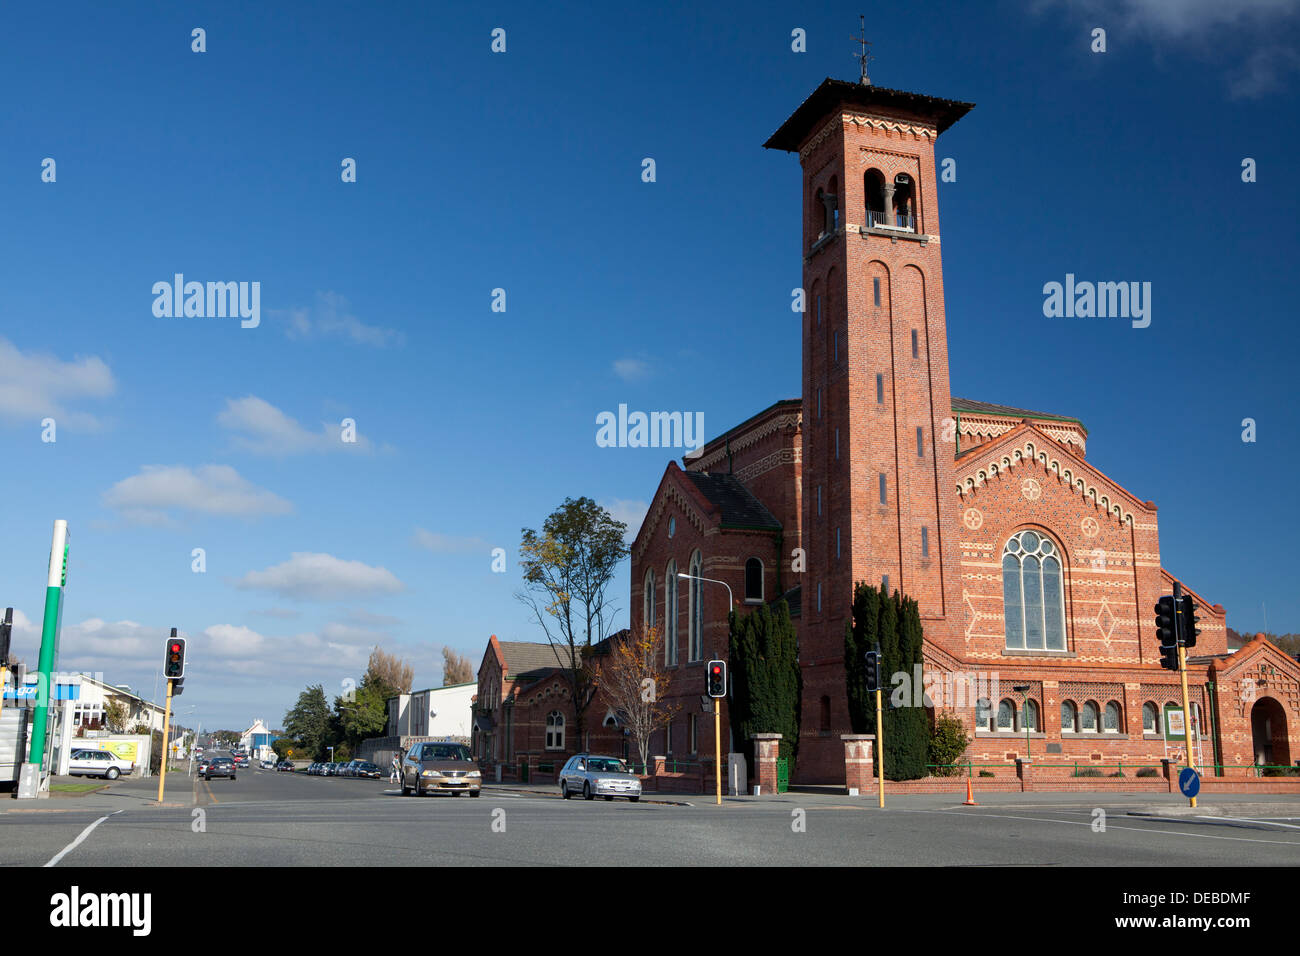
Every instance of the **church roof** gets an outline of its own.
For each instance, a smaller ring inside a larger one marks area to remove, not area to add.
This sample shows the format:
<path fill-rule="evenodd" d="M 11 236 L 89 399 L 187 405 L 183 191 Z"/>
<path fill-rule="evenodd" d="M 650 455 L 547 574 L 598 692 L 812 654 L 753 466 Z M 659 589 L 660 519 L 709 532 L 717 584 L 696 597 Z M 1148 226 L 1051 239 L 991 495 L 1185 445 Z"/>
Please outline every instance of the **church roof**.
<path fill-rule="evenodd" d="M 507 679 L 515 679 L 526 676 L 538 676 L 547 670 L 565 667 L 560 650 L 549 643 L 498 641 L 505 662 Z M 568 651 L 566 647 L 563 652 L 563 658 L 568 658 Z"/>
<path fill-rule="evenodd" d="M 797 152 L 813 128 L 839 106 L 861 107 L 889 113 L 913 116 L 934 124 L 938 133 L 942 133 L 973 108 L 974 104 L 944 99 L 871 85 L 827 78 L 765 143 L 763 147 Z"/>
<path fill-rule="evenodd" d="M 963 412 L 1010 417 L 1074 422 L 1083 427 L 1083 423 L 1078 418 L 1036 411 L 960 398 L 953 396 L 950 403 L 953 412 Z M 1085 435 L 1087 430 L 1084 426 Z"/>
<path fill-rule="evenodd" d="M 692 483 L 720 513 L 720 526 L 726 528 L 779 531 L 782 527 L 780 521 L 733 475 L 686 471 L 680 473 L 683 479 Z"/>

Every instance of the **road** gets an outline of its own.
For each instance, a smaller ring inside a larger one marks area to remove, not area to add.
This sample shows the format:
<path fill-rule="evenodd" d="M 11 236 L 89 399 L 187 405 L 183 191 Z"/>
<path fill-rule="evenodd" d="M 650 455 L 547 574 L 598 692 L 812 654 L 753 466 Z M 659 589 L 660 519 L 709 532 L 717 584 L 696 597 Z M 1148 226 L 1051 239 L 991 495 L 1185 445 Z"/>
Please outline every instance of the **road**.
<path fill-rule="evenodd" d="M 312 777 L 250 768 L 239 772 L 236 780 L 169 777 L 166 806 L 151 805 L 157 781 L 123 781 L 101 795 L 34 802 L 0 801 L 0 866 L 191 866 L 620 865 L 624 866 L 881 865 L 1293 866 L 1300 862 L 1300 802 L 1277 796 L 1253 805 L 1240 797 L 1224 807 L 1203 806 L 1204 814 L 1227 811 L 1232 819 L 1185 816 L 1167 818 L 1130 815 L 1130 811 L 1181 813 L 1186 801 L 1159 794 L 986 794 L 980 807 L 964 807 L 951 794 L 894 797 L 885 811 L 860 798 L 793 793 L 764 798 L 728 799 L 721 808 L 705 797 L 672 797 L 677 803 L 564 800 L 559 796 L 488 788 L 480 799 L 450 796 L 404 797 L 386 781 Z M 1096 830 L 1097 809 L 1105 810 L 1105 832 Z"/>

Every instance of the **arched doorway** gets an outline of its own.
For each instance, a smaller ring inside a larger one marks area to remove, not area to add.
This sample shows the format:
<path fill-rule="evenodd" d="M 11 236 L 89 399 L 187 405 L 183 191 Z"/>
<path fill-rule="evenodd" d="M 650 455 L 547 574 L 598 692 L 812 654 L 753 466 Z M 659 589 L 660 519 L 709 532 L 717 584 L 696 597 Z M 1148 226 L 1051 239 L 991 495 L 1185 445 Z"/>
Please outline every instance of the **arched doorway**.
<path fill-rule="evenodd" d="M 1253 749 L 1256 765 L 1289 766 L 1291 762 L 1288 739 L 1286 715 L 1281 705 L 1276 699 L 1269 697 L 1262 697 L 1256 701 L 1251 710 L 1251 722 Z"/>

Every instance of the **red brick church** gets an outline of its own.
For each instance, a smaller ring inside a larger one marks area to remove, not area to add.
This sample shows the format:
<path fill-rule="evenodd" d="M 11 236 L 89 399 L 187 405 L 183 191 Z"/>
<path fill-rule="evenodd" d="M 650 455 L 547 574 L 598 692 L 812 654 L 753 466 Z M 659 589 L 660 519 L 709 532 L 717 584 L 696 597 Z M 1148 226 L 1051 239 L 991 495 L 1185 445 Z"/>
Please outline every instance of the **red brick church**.
<path fill-rule="evenodd" d="M 844 782 L 842 734 L 849 733 L 842 643 L 855 581 L 867 581 L 919 600 L 928 673 L 995 675 L 997 697 L 936 704 L 961 716 L 973 740 L 966 756 L 975 763 L 1009 761 L 1031 749 L 1036 762 L 1110 767 L 1123 762 L 1150 764 L 1165 755 L 1165 705 L 1182 701 L 1178 675 L 1160 667 L 1153 608 L 1175 581 L 1161 560 L 1156 505 L 1132 493 L 1085 458 L 1088 430 L 1078 418 L 950 396 L 935 139 L 972 109 L 971 104 L 828 78 L 770 138 L 765 147 L 798 154 L 802 171 L 803 397 L 779 401 L 667 467 L 632 548 L 632 624 L 660 626 L 683 711 L 654 752 L 713 758 L 713 719 L 703 708 L 704 661 L 727 656 L 727 587 L 678 577 L 678 573 L 725 582 L 741 611 L 787 597 L 798 627 L 803 690 L 797 781 Z M 1187 673 L 1203 764 L 1291 765 L 1300 754 L 1300 664 L 1261 638 L 1230 652 L 1224 610 L 1183 582 L 1196 601 L 1202 632 Z M 733 750 L 724 711 L 722 750 Z"/>

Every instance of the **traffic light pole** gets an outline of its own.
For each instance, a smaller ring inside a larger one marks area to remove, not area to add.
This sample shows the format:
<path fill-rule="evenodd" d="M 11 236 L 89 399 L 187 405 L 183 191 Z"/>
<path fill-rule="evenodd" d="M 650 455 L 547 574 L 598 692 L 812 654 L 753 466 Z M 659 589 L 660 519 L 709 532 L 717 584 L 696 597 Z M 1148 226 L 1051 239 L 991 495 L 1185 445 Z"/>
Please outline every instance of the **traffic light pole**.
<path fill-rule="evenodd" d="M 713 708 L 715 716 L 715 767 L 716 789 L 716 805 L 721 806 L 722 802 L 720 747 L 720 700 L 716 698 L 713 702 Z"/>
<path fill-rule="evenodd" d="M 875 696 L 876 711 L 877 763 L 876 771 L 878 780 L 878 804 L 879 808 L 884 808 L 884 787 L 883 766 L 884 762 L 882 706 L 882 689 L 877 685 Z"/>
<path fill-rule="evenodd" d="M 173 679 L 168 679 L 165 711 L 164 732 L 160 765 L 160 776 L 158 792 L 158 803 L 162 803 L 164 796 L 168 750 L 173 683 Z"/>
<path fill-rule="evenodd" d="M 1188 766 L 1197 771 L 1195 756 L 1192 747 L 1192 717 L 1189 705 L 1189 694 L 1187 681 L 1184 624 L 1182 610 L 1182 592 L 1180 582 L 1174 581 L 1173 588 L 1176 628 L 1178 636 L 1178 659 L 1184 718 L 1184 742 Z M 1189 807 L 1196 808 L 1198 799 L 1193 796 L 1189 798 Z M 1191 627 L 1191 622 L 1186 622 L 1187 626 Z"/>

